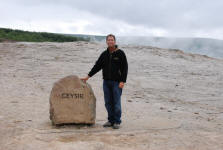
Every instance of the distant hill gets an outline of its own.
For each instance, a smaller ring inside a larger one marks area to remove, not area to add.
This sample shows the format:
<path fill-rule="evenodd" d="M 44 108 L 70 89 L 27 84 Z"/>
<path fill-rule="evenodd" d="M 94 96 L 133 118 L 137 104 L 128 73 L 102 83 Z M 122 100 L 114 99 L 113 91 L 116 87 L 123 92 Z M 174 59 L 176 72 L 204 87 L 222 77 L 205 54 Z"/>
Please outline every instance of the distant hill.
<path fill-rule="evenodd" d="M 121 44 L 132 45 L 151 46 L 156 47 L 174 49 L 180 49 L 186 52 L 195 53 L 209 56 L 219 58 L 223 58 L 223 40 L 214 39 L 208 38 L 189 38 L 191 37 L 185 38 L 179 38 L 163 37 L 159 37 L 139 36 L 117 36 L 117 43 L 123 45 Z M 74 34 L 74 36 L 82 37 L 84 38 L 88 38 L 92 41 L 103 42 L 105 42 L 105 37 L 107 36 L 89 35 L 80 35 Z"/>
<path fill-rule="evenodd" d="M 0 42 L 5 41 L 19 41 L 36 42 L 65 42 L 82 41 L 89 41 L 89 39 L 87 38 L 80 37 L 76 36 L 72 36 L 55 33 L 41 32 L 33 32 L 14 29 L 2 28 L 0 28 Z"/>
<path fill-rule="evenodd" d="M 223 40 L 212 39 L 208 38 L 180 38 L 160 37 L 153 37 L 133 36 L 128 37 L 122 36 L 124 37 L 118 37 L 117 40 L 120 44 L 140 45 L 149 46 L 153 46 L 162 48 L 179 49 L 180 49 L 186 52 L 196 53 L 210 56 L 212 57 L 223 58 Z"/>
<path fill-rule="evenodd" d="M 122 45 L 124 44 L 129 45 L 133 45 L 150 46 L 163 48 L 176 49 L 180 49 L 186 52 L 188 52 L 200 54 L 218 58 L 223 58 L 223 40 L 212 39 L 208 38 L 182 38 L 160 37 L 138 36 L 117 36 L 117 43 Z M 84 41 L 105 42 L 106 35 L 98 35 L 76 34 L 64 34 L 58 33 L 36 32 L 32 32 L 19 30 L 15 30 L 3 28 L 0 28 L 0 42 L 3 41 L 18 41 L 41 42 L 47 41 L 52 42 L 65 42 L 80 41 Z"/>
<path fill-rule="evenodd" d="M 86 39 L 89 39 L 90 41 L 103 42 L 101 41 L 105 42 L 104 41 L 106 37 L 107 36 L 98 35 L 94 35 L 80 34 L 64 34 L 62 35 L 67 35 L 71 36 L 78 37 Z"/>

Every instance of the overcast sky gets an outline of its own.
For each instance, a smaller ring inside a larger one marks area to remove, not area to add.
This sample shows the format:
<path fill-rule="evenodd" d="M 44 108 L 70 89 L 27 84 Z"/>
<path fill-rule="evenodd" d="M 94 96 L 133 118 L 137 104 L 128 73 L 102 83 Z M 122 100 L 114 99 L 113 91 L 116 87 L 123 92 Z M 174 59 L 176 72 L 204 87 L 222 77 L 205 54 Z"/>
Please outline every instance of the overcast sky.
<path fill-rule="evenodd" d="M 16 29 L 20 29 L 32 31 L 40 31 L 75 34 L 93 34 L 104 35 L 111 33 L 121 36 L 159 36 L 182 37 L 205 37 L 223 39 L 223 0 L 108 0 L 110 1 L 102 0 L 0 0 L 0 27 L 4 27 Z"/>

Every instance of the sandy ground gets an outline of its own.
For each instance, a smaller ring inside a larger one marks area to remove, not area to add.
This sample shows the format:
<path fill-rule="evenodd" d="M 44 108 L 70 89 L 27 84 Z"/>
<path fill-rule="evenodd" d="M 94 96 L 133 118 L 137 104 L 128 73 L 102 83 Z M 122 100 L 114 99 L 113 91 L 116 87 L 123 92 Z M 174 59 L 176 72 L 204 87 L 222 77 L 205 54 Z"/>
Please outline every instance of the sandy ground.
<path fill-rule="evenodd" d="M 60 43 L 32 43 L 20 42 L 16 43 L 0 43 L 0 83 L 1 87 L 0 94 L 0 150 L 37 150 L 41 149 L 66 150 L 184 150 L 223 150 L 223 60 L 208 57 L 201 55 L 185 53 L 181 51 L 155 48 L 153 47 L 121 45 L 121 47 L 126 53 L 129 66 L 129 72 L 126 85 L 123 90 L 122 101 L 122 126 L 118 131 L 111 128 L 103 128 L 102 124 L 106 121 L 107 115 L 104 104 L 102 85 L 102 75 L 101 71 L 88 80 L 94 91 L 97 101 L 97 111 L 96 124 L 93 126 L 77 125 L 67 125 L 59 127 L 52 126 L 49 117 L 49 96 L 54 82 L 63 77 L 74 74 L 80 77 L 85 77 L 106 45 L 95 43 L 82 42 Z"/>

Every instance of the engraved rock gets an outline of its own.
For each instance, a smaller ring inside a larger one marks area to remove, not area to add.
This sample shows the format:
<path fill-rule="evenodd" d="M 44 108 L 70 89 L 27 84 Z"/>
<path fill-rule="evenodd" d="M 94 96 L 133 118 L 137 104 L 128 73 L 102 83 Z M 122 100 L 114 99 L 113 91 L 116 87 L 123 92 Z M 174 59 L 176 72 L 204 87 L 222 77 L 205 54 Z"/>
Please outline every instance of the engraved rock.
<path fill-rule="evenodd" d="M 78 78 L 79 77 L 75 75 L 71 75 L 66 77 L 65 77 L 54 83 L 50 96 L 50 109 L 49 111 L 50 115 L 50 119 L 54 125 L 60 124 L 73 123 L 80 124 L 93 124 L 95 123 L 96 113 L 96 98 L 90 85 L 90 84 L 84 82 Z"/>

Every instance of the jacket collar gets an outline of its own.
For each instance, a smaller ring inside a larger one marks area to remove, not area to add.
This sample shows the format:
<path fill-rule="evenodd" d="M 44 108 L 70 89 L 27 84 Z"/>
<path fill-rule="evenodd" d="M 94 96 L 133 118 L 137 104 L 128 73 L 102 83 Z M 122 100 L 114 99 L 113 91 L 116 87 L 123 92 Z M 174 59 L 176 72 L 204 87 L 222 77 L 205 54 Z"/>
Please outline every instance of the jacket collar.
<path fill-rule="evenodd" d="M 119 50 L 118 45 L 115 45 L 116 49 L 116 50 L 111 53 L 113 53 Z M 106 49 L 108 53 L 110 53 L 109 48 L 108 50 L 108 46 L 107 49 Z"/>

